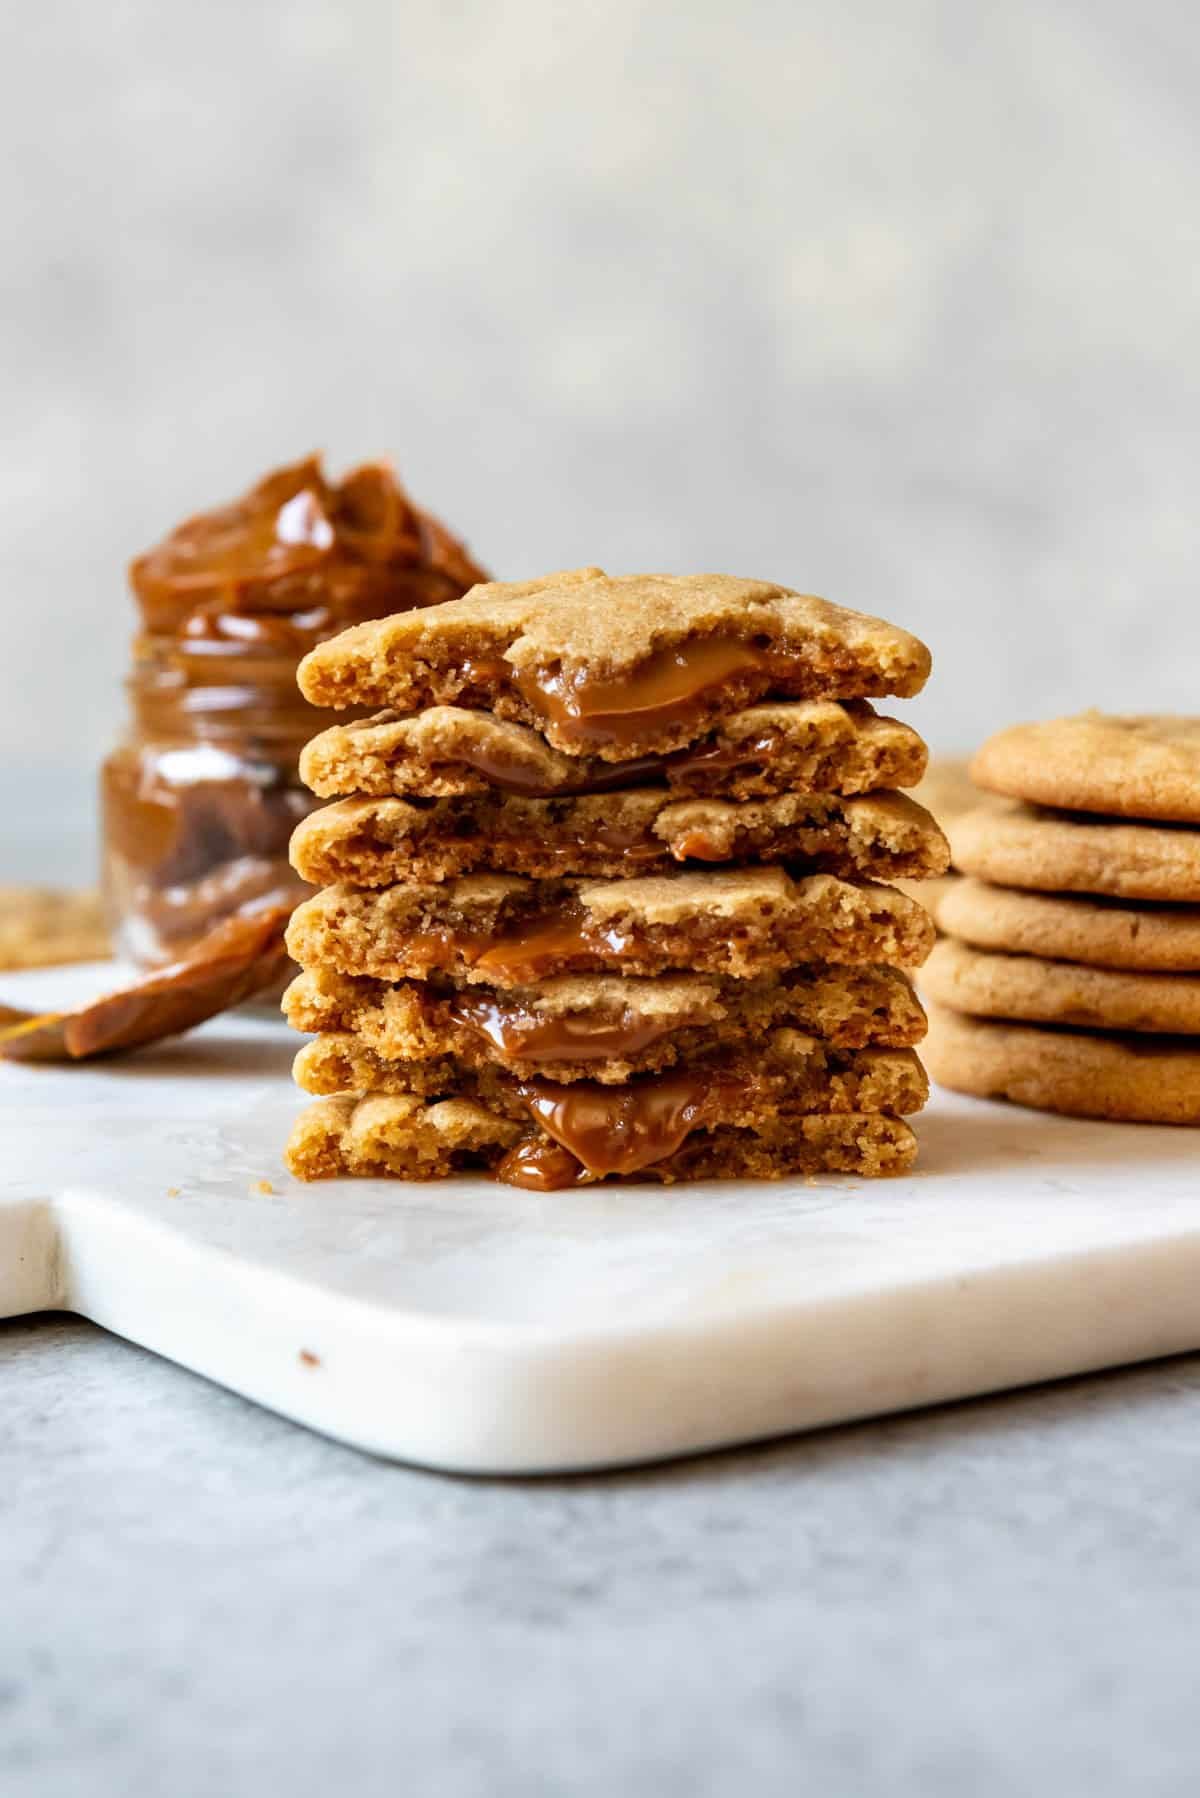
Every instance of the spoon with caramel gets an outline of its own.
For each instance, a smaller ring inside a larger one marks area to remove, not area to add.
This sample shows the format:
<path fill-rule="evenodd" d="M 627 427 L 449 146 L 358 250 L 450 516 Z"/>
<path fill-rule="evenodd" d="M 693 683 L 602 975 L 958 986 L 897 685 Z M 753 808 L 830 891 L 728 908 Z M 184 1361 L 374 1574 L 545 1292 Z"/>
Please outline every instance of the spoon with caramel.
<path fill-rule="evenodd" d="M 224 921 L 204 936 L 182 960 L 77 1008 L 41 1014 L 0 1004 L 0 1059 L 25 1062 L 65 1063 L 125 1052 L 188 1030 L 278 983 L 289 964 L 283 936 L 292 906 L 275 904 Z"/>

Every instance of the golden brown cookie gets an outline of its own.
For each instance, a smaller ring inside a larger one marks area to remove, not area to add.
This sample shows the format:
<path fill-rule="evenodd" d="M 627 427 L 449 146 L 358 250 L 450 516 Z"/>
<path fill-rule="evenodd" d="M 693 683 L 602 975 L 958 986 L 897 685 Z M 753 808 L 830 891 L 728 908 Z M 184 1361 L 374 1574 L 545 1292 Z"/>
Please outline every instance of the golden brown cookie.
<path fill-rule="evenodd" d="M 989 953 L 945 937 L 936 945 L 921 975 L 922 990 L 938 1003 L 971 1014 L 1106 1030 L 1169 1034 L 1200 1033 L 1200 974 L 1169 974 L 1099 968 L 1019 954 Z"/>
<path fill-rule="evenodd" d="M 1098 1033 L 974 1018 L 937 1005 L 930 1007 L 930 1030 L 922 1053 L 932 1079 L 958 1091 L 1080 1117 L 1165 1124 L 1200 1124 L 1200 1038 Z"/>
<path fill-rule="evenodd" d="M 882 880 L 939 874 L 946 866 L 949 846 L 929 814 L 902 793 L 855 796 L 789 794 L 743 802 L 674 798 L 660 787 L 589 796 L 541 799 L 502 794 L 420 801 L 391 798 L 344 799 L 317 810 L 301 822 L 291 840 L 291 864 L 311 884 L 387 885 L 397 880 L 434 881 L 488 870 L 545 878 L 574 874 L 616 878 L 666 871 L 683 862 L 784 861 L 800 869 Z"/>
<path fill-rule="evenodd" d="M 945 832 L 952 820 L 985 804 L 1001 803 L 985 794 L 970 781 L 965 760 L 937 756 L 931 761 L 925 778 L 919 783 L 912 796 L 929 811 Z M 952 864 L 950 871 L 942 875 L 917 879 L 901 878 L 894 884 L 924 907 L 940 927 L 940 908 L 943 900 L 957 885 L 959 877 Z"/>
<path fill-rule="evenodd" d="M 977 807 L 986 800 L 969 776 L 967 762 L 960 758 L 938 756 L 931 759 L 924 777 L 919 783 L 914 795 L 941 823 Z"/>
<path fill-rule="evenodd" d="M 693 1084 L 696 1115 L 710 1115 L 724 1124 L 757 1127 L 776 1118 L 821 1113 L 914 1113 L 926 1103 L 928 1088 L 920 1063 L 912 1049 L 838 1050 L 794 1030 L 774 1031 L 752 1055 L 745 1048 L 688 1063 L 685 1072 L 651 1073 L 622 1083 L 581 1081 L 579 1086 L 605 1088 L 615 1118 L 631 1094 L 652 1103 L 659 1091 L 673 1093 L 683 1076 Z M 445 1057 L 442 1062 L 393 1060 L 378 1056 L 350 1033 L 320 1035 L 299 1050 L 293 1067 L 295 1082 L 312 1095 L 387 1093 L 434 1099 L 447 1096 L 468 1098 L 521 1120 L 529 1113 L 525 1096 L 532 1086 L 566 1093 L 571 1083 L 554 1082 L 549 1076 L 518 1077 L 494 1065 L 462 1066 Z"/>
<path fill-rule="evenodd" d="M 716 720 L 763 699 L 857 698 L 920 692 L 930 669 L 929 651 L 915 637 L 889 624 L 770 583 L 717 575 L 610 577 L 591 567 L 523 583 L 488 583 L 447 604 L 355 627 L 311 650 L 299 667 L 300 690 L 316 705 L 386 707 L 407 715 L 437 704 L 464 705 L 532 726 L 565 754 L 615 761 L 676 750 L 707 734 Z"/>
<path fill-rule="evenodd" d="M 468 1099 L 450 1098 L 431 1103 L 413 1097 L 378 1095 L 361 1098 L 342 1096 L 320 1100 L 299 1114 L 284 1157 L 292 1174 L 306 1180 L 350 1175 L 428 1180 L 471 1169 L 488 1169 L 507 1182 L 540 1192 L 591 1183 L 597 1178 L 539 1122 L 522 1123 Z M 904 1120 L 885 1114 L 814 1115 L 780 1119 L 757 1128 L 709 1124 L 685 1130 L 677 1146 L 650 1164 L 619 1172 L 624 1179 L 656 1179 L 666 1183 L 714 1178 L 770 1178 L 830 1172 L 875 1176 L 903 1173 L 915 1159 L 916 1139 Z M 610 1125 L 599 1134 L 613 1136 Z"/>
<path fill-rule="evenodd" d="M 964 872 L 998 884 L 1044 891 L 1089 893 L 1125 899 L 1192 903 L 1200 901 L 1200 832 L 1181 827 L 1101 821 L 1082 815 L 1067 815 L 1011 802 L 1001 806 L 979 809 L 950 820 L 948 830 L 953 864 Z"/>
<path fill-rule="evenodd" d="M 390 980 L 442 976 L 454 982 L 516 987 L 561 974 L 610 973 L 645 975 L 681 970 L 749 978 L 810 960 L 919 966 L 935 940 L 932 922 L 919 906 L 890 887 L 817 874 L 793 880 L 782 868 L 746 868 L 609 881 L 536 882 L 516 876 L 474 875 L 439 883 L 400 885 L 367 891 L 332 886 L 297 908 L 288 931 L 288 950 L 301 965 Z"/>
<path fill-rule="evenodd" d="M 1014 726 L 987 740 L 970 763 L 970 776 L 981 786 L 1012 797 L 1047 806 L 1094 813 L 1200 824 L 1200 718 L 1184 716 L 1116 716 L 1090 711 L 1077 716 Z"/>
<path fill-rule="evenodd" d="M 1026 892 L 968 878 L 950 882 L 932 910 L 942 930 L 979 948 L 1006 951 L 1106 968 L 1166 972 L 1200 972 L 1200 905 L 1126 904 L 1107 898 Z"/>
<path fill-rule="evenodd" d="M 607 792 L 625 787 L 661 785 L 675 797 L 761 798 L 791 792 L 854 794 L 917 784 L 926 769 L 926 748 L 914 729 L 892 718 L 878 715 L 866 701 L 809 701 L 763 703 L 730 714 L 688 749 L 628 762 L 605 762 L 594 756 L 564 756 L 531 727 L 458 706 L 436 705 L 409 717 L 387 711 L 324 730 L 308 744 L 299 761 L 302 780 L 322 798 L 363 795 L 433 798 L 508 792 L 534 797 Z"/>
<path fill-rule="evenodd" d="M 474 1067 L 495 1064 L 523 1077 L 540 1074 L 559 1081 L 589 1078 L 611 1083 L 727 1050 L 761 1045 L 777 1028 L 788 1027 L 816 1035 L 833 1048 L 908 1047 L 919 1042 L 925 1031 L 924 1013 L 907 976 L 893 968 L 836 966 L 801 964 L 778 975 L 743 981 L 688 974 L 641 978 L 610 975 L 566 976 L 510 991 L 485 986 L 457 989 L 410 981 L 393 984 L 316 969 L 299 974 L 284 994 L 283 1010 L 293 1028 L 310 1033 L 352 1033 L 366 1049 L 387 1060 L 436 1061 Z"/>

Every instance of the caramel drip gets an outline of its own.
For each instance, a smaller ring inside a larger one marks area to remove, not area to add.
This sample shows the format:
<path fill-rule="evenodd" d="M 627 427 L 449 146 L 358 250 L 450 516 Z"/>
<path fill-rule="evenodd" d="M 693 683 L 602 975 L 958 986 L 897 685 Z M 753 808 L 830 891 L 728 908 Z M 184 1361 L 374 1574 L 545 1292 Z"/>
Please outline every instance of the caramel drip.
<path fill-rule="evenodd" d="M 506 1058 L 582 1062 L 635 1055 L 674 1029 L 676 1021 L 640 1018 L 627 1007 L 618 1019 L 601 1019 L 580 1014 L 545 1017 L 520 1001 L 507 1001 L 498 994 L 469 992 L 456 996 L 449 1006 L 450 1017 L 476 1031 Z"/>
<path fill-rule="evenodd" d="M 445 926 L 431 925 L 405 936 L 403 945 L 406 957 L 428 970 L 452 969 L 460 959 L 471 965 L 491 939 L 485 935 L 479 935 Z"/>
<path fill-rule="evenodd" d="M 581 906 L 568 904 L 555 914 L 540 914 L 504 937 L 472 960 L 475 969 L 512 985 L 526 984 L 544 977 L 566 958 L 593 953 L 593 947 L 586 934 L 587 914 Z"/>
<path fill-rule="evenodd" d="M 496 1168 L 496 1177 L 504 1182 L 527 1190 L 546 1192 L 591 1183 L 591 1177 L 575 1158 L 557 1143 L 539 1138 L 530 1137 L 524 1139 L 507 1152 Z"/>
<path fill-rule="evenodd" d="M 487 656 L 482 655 L 463 659 L 458 672 L 460 681 L 465 688 L 480 688 L 485 692 L 496 686 L 507 687 L 513 673 L 511 666 L 499 656 Z"/>
<path fill-rule="evenodd" d="M 518 676 L 518 687 L 528 703 L 577 743 L 622 745 L 649 731 L 685 722 L 701 710 L 708 695 L 737 676 L 772 668 L 774 659 L 751 644 L 718 636 L 680 644 L 655 652 L 626 675 L 612 680 L 589 680 L 584 667 L 572 671 L 531 669 Z"/>
<path fill-rule="evenodd" d="M 611 1087 L 588 1081 L 566 1086 L 540 1080 L 519 1083 L 518 1090 L 536 1122 L 596 1179 L 612 1174 L 628 1175 L 668 1158 L 679 1148 L 690 1132 L 704 1122 L 709 1102 L 720 1085 L 728 1085 L 727 1078 L 704 1071 L 681 1071 L 631 1085 Z"/>
<path fill-rule="evenodd" d="M 706 862 L 717 862 L 729 859 L 729 850 L 719 844 L 706 832 L 697 829 L 686 833 L 672 844 L 672 854 L 677 861 L 694 860 Z"/>
<path fill-rule="evenodd" d="M 537 913 L 497 939 L 493 932 L 475 932 L 446 925 L 432 925 L 404 936 L 404 952 L 409 961 L 430 970 L 450 969 L 460 960 L 505 987 L 527 985 L 562 969 L 563 962 L 583 959 L 590 964 L 609 954 L 620 954 L 630 946 L 630 938 L 616 926 L 597 927 L 581 905 L 571 902 L 554 911 Z"/>

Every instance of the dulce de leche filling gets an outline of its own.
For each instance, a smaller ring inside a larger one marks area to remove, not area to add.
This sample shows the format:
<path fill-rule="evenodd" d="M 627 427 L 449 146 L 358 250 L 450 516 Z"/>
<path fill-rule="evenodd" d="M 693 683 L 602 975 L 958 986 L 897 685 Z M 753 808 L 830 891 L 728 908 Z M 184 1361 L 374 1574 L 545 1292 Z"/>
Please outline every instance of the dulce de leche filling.
<path fill-rule="evenodd" d="M 679 1025 L 677 1019 L 646 1019 L 627 1008 L 616 1020 L 569 1014 L 545 1017 L 519 1000 L 508 1000 L 498 993 L 466 993 L 456 995 L 449 1008 L 451 1017 L 473 1029 L 508 1058 L 582 1062 L 636 1055 Z"/>
<path fill-rule="evenodd" d="M 795 658 L 739 640 L 716 636 L 665 648 L 652 654 L 626 674 L 611 680 L 589 679 L 586 668 L 545 670 L 535 668 L 518 675 L 518 687 L 528 703 L 566 736 L 583 745 L 621 745 L 634 742 L 641 735 L 685 722 L 700 714 L 713 691 L 743 675 L 764 672 L 774 679 L 789 680 L 799 669 Z"/>
<path fill-rule="evenodd" d="M 614 929 L 598 931 L 582 907 L 570 901 L 554 911 L 538 913 L 514 927 L 497 940 L 492 931 L 473 931 L 448 925 L 431 925 L 406 937 L 405 947 L 409 960 L 427 970 L 448 969 L 460 961 L 505 985 L 518 986 L 536 982 L 554 971 L 565 957 L 600 955 L 606 948 L 616 953 L 628 945 L 623 935 Z"/>
<path fill-rule="evenodd" d="M 645 784 L 671 784 L 674 778 L 685 781 L 700 776 L 724 774 L 770 761 L 782 748 L 778 733 L 764 733 L 740 743 L 708 745 L 698 748 L 645 756 L 589 768 L 586 776 L 567 782 L 547 784 L 532 769 L 524 768 L 482 746 L 468 743 L 456 751 L 455 762 L 476 772 L 498 789 L 525 797 L 589 796 Z"/>
<path fill-rule="evenodd" d="M 554 913 L 535 916 L 480 953 L 465 952 L 475 970 L 513 985 L 528 984 L 544 977 L 566 957 L 594 955 L 606 948 L 618 951 L 626 945 L 617 932 L 599 932 L 585 909 L 576 903 L 567 903 Z"/>
<path fill-rule="evenodd" d="M 539 1144 L 520 1145 L 501 1162 L 500 1177 L 511 1183 L 549 1191 L 553 1172 L 564 1176 L 553 1184 L 579 1184 L 585 1175 L 597 1180 L 612 1174 L 629 1175 L 668 1158 L 677 1151 L 691 1131 L 704 1122 L 714 1093 L 731 1085 L 731 1076 L 697 1070 L 676 1072 L 631 1086 L 610 1087 L 587 1081 L 565 1086 L 542 1080 L 521 1081 L 517 1089 L 535 1121 L 582 1172 L 573 1172 L 560 1158 L 537 1154 Z"/>
<path fill-rule="evenodd" d="M 659 755 L 636 758 L 589 771 L 587 777 L 572 782 L 548 785 L 532 770 L 521 767 L 481 746 L 467 743 L 455 751 L 455 761 L 477 772 L 498 789 L 526 797 L 582 796 L 607 792 L 661 777 L 669 764 L 670 757 Z"/>

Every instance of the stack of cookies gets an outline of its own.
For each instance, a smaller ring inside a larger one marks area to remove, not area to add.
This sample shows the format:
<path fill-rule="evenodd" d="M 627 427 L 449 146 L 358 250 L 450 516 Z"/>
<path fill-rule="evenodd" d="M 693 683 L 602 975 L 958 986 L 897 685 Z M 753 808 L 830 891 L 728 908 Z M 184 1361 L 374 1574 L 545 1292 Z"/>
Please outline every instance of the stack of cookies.
<path fill-rule="evenodd" d="M 938 900 L 937 921 L 944 933 L 921 979 L 933 1001 L 927 1060 L 936 1079 L 959 1090 L 1079 1116 L 1183 1124 L 1200 1121 L 1200 719 L 1092 714 L 1011 728 L 986 742 L 970 766 L 976 784 L 1005 798 L 953 820 L 949 827 L 955 865 L 968 876 Z"/>
<path fill-rule="evenodd" d="M 587 569 L 524 583 L 479 585 L 461 600 L 356 627 L 314 649 L 300 668 L 301 690 L 318 706 L 386 708 L 324 731 L 303 754 L 302 778 L 331 804 L 304 820 L 291 843 L 294 868 L 322 890 L 295 911 L 287 942 L 302 970 L 283 1001 L 290 1022 L 315 1036 L 296 1059 L 298 1084 L 323 1098 L 299 1118 L 287 1150 L 291 1171 L 304 1178 L 351 1174 L 430 1178 L 481 1165 L 516 1185 L 544 1191 L 614 1176 L 670 1180 L 841 1171 L 879 1175 L 908 1167 L 916 1145 L 905 1117 L 924 1104 L 927 1080 L 913 1050 L 926 1024 L 907 975 L 931 949 L 934 929 L 922 907 L 885 882 L 943 872 L 948 846 L 927 811 L 895 789 L 920 780 L 927 756 L 915 731 L 872 710 L 869 697 L 918 692 L 930 668 L 925 646 L 893 626 L 766 583 L 723 577 L 621 577 Z"/>

